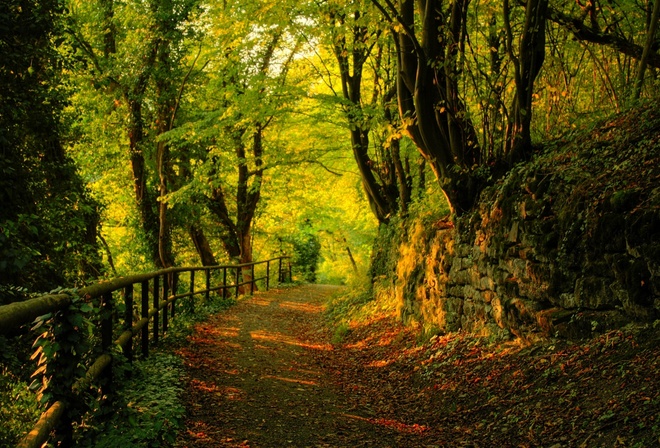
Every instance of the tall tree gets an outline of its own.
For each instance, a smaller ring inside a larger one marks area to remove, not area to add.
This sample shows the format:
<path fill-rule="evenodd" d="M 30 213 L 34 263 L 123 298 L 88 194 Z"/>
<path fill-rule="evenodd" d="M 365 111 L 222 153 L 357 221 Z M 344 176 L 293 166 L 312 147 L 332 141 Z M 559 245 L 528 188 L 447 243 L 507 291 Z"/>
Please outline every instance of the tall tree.
<path fill-rule="evenodd" d="M 174 127 L 178 87 L 185 83 L 185 69 L 183 63 L 187 50 L 185 40 L 190 31 L 197 0 L 152 0 L 146 4 L 139 2 L 116 3 L 112 0 L 100 0 L 88 10 L 85 5 L 73 3 L 71 29 L 75 47 L 85 62 L 82 67 L 104 101 L 112 104 L 113 110 L 119 111 L 127 137 L 127 151 L 132 173 L 134 196 L 139 215 L 140 227 L 144 233 L 147 251 L 152 262 L 160 267 L 173 265 L 173 256 L 171 252 L 170 229 L 165 198 L 168 192 L 168 180 L 171 176 L 169 147 L 157 137 Z M 101 27 L 94 26 L 97 8 L 102 12 Z M 123 29 L 118 23 L 129 24 Z"/>
<path fill-rule="evenodd" d="M 401 159 L 399 136 L 391 135 L 386 139 L 374 142 L 371 137 L 375 121 L 379 118 L 393 130 L 398 127 L 398 117 L 392 114 L 391 105 L 396 93 L 396 82 L 390 41 L 382 36 L 382 28 L 369 2 L 358 1 L 344 3 L 328 3 L 325 8 L 332 50 L 337 61 L 341 86 L 342 107 L 348 124 L 353 154 L 373 213 L 381 223 L 385 223 L 398 212 L 400 206 L 405 211 L 410 200 L 410 173 L 406 171 Z M 364 93 L 371 86 L 371 98 L 367 99 Z M 370 150 L 375 154 L 375 159 L 370 156 Z M 370 147 L 376 142 L 375 149 Z"/>
<path fill-rule="evenodd" d="M 473 168 L 481 163 L 481 155 L 476 130 L 461 94 L 459 79 L 461 58 L 465 48 L 467 8 L 469 1 L 457 0 L 446 6 L 442 2 L 430 0 L 419 2 L 416 10 L 414 0 L 400 0 L 398 6 L 388 2 L 383 5 L 377 0 L 372 0 L 390 25 L 397 44 L 399 78 L 397 82 L 399 110 L 408 132 L 439 180 L 453 210 L 458 213 L 470 209 L 480 189 L 478 180 L 473 174 Z"/>
<path fill-rule="evenodd" d="M 180 193 L 173 193 L 171 202 L 181 202 L 183 196 L 198 204 L 205 204 L 208 216 L 215 224 L 214 234 L 218 234 L 227 257 L 242 264 L 253 261 L 253 227 L 261 196 L 269 149 L 269 131 L 289 105 L 290 97 L 286 83 L 290 66 L 299 46 L 295 37 L 288 29 L 287 15 L 282 10 L 274 16 L 272 7 L 260 2 L 242 3 L 241 9 L 232 4 L 216 5 L 213 14 L 216 21 L 211 27 L 215 29 L 216 45 L 207 50 L 206 57 L 211 61 L 205 69 L 207 83 L 195 100 L 198 107 L 193 119 L 185 128 L 170 134 L 173 144 L 178 145 L 192 138 L 198 141 L 195 151 L 180 151 L 183 164 L 189 172 L 187 184 Z M 203 241 L 196 240 L 197 249 L 204 247 Z M 190 234 L 198 234 L 199 226 Z M 245 278 L 249 275 L 249 270 L 243 273 Z"/>
<path fill-rule="evenodd" d="M 16 285 L 38 290 L 51 288 L 67 280 L 80 280 L 88 275 L 100 275 L 96 241 L 98 218 L 97 204 L 89 197 L 73 163 L 65 150 L 67 127 L 62 117 L 62 110 L 66 104 L 67 97 L 62 85 L 62 71 L 67 62 L 57 51 L 57 45 L 63 41 L 62 17 L 64 10 L 58 1 L 19 1 L 9 0 L 0 4 L 0 51 L 3 60 L 0 69 L 0 211 L 0 285 Z M 0 296 L 6 290 L 0 287 Z"/>

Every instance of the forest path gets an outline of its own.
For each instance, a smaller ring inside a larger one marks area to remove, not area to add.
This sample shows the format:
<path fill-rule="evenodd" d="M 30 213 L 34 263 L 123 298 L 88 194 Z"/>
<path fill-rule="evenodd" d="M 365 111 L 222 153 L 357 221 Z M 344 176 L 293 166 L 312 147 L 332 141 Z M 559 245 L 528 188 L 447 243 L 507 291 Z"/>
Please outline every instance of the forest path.
<path fill-rule="evenodd" d="M 322 313 L 328 296 L 340 290 L 331 286 L 310 285 L 256 294 L 197 326 L 188 346 L 178 350 L 186 365 L 187 428 L 180 432 L 177 447 L 246 447 L 257 448 L 316 447 L 432 448 L 447 447 L 605 447 L 660 446 L 660 324 L 613 330 L 583 341 L 548 340 L 529 345 L 513 340 L 495 343 L 465 332 L 449 333 L 420 343 L 418 329 L 402 325 L 390 303 L 376 300 L 360 304 L 371 310 L 337 334 L 336 344 L 331 343 L 333 330 Z"/>
<path fill-rule="evenodd" d="M 334 286 L 308 285 L 294 288 L 274 290 L 243 299 L 238 304 L 198 325 L 190 342 L 180 353 L 184 360 L 188 376 L 185 397 L 187 409 L 187 428 L 180 434 L 177 446 L 184 447 L 361 447 L 430 446 L 420 440 L 409 440 L 417 435 L 414 427 L 412 431 L 381 424 L 369 408 L 361 407 L 339 382 L 352 361 L 346 359 L 330 343 L 332 332 L 325 324 L 323 315 L 324 301 L 338 289 Z"/>

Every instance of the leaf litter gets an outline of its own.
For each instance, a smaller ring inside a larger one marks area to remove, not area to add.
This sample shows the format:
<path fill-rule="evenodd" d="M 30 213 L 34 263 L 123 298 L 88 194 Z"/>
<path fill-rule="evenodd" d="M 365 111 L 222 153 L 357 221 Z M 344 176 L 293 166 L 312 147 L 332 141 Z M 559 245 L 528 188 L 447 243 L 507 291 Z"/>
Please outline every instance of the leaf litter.
<path fill-rule="evenodd" d="M 549 340 L 525 347 L 515 341 L 497 342 L 463 332 L 439 335 L 420 345 L 416 330 L 402 325 L 390 311 L 352 324 L 339 340 L 333 339 L 333 329 L 321 310 L 327 297 L 338 290 L 333 287 L 310 285 L 259 293 L 198 326 L 188 345 L 179 349 L 189 375 L 186 387 L 187 429 L 181 432 L 176 447 L 536 447 L 643 447 L 660 445 L 660 330 L 652 325 L 622 328 L 581 341 Z"/>

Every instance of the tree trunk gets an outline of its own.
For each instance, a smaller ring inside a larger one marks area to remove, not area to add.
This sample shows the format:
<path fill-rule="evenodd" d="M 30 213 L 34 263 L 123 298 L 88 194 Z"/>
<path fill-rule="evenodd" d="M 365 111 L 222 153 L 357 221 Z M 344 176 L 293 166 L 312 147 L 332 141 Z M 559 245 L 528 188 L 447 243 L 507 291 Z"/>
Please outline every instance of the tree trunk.
<path fill-rule="evenodd" d="M 188 228 L 189 234 L 202 263 L 203 266 L 214 266 L 218 264 L 209 243 L 202 228 L 198 227 L 195 223 Z"/>
<path fill-rule="evenodd" d="M 158 213 L 159 223 L 158 244 L 159 256 L 163 267 L 167 268 L 174 265 L 174 257 L 172 251 L 171 231 L 168 213 L 168 207 L 166 199 L 168 192 L 167 176 L 165 170 L 167 169 L 165 165 L 169 163 L 169 149 L 165 143 L 159 142 L 157 145 L 158 171 L 160 183 L 159 188 Z"/>
<path fill-rule="evenodd" d="M 351 250 L 345 237 L 343 237 L 342 236 L 346 251 L 352 266 L 354 274 L 358 275 L 358 267 Z"/>
<path fill-rule="evenodd" d="M 116 32 L 116 28 L 113 21 L 114 17 L 114 0 L 104 0 L 100 3 L 103 10 L 103 22 L 104 34 L 103 38 L 104 42 L 104 55 L 106 58 L 111 54 L 116 53 L 116 41 L 115 36 Z"/>
<path fill-rule="evenodd" d="M 128 128 L 129 146 L 129 153 L 133 175 L 135 196 L 140 218 L 140 223 L 144 233 L 148 252 L 154 265 L 159 268 L 163 267 L 160 256 L 158 242 L 159 226 L 156 197 L 155 193 L 150 191 L 148 187 L 148 176 L 142 147 L 145 143 L 144 123 L 142 112 L 143 99 L 158 52 L 158 41 L 154 40 L 150 44 L 144 67 L 133 86 L 124 90 L 124 97 L 129 109 L 129 124 Z"/>
<path fill-rule="evenodd" d="M 417 2 L 419 17 L 415 18 L 415 2 L 411 0 L 400 0 L 397 20 L 403 29 L 397 32 L 398 71 L 397 94 L 400 114 L 406 124 L 406 130 L 433 171 L 448 200 L 453 213 L 462 214 L 472 207 L 479 192 L 480 183 L 475 180 L 472 171 L 481 161 L 481 151 L 478 144 L 477 134 L 460 94 L 459 84 L 460 58 L 465 37 L 466 14 L 468 2 L 464 0 L 457 0 L 451 3 L 448 16 L 444 15 L 437 1 Z M 418 37 L 415 32 L 417 26 L 419 30 Z"/>
<path fill-rule="evenodd" d="M 106 253 L 106 255 L 108 259 L 108 263 L 111 269 L 114 276 L 117 277 L 118 273 L 115 266 L 113 256 L 109 246 L 107 242 L 100 232 L 99 232 L 98 236 L 103 246 Z"/>
<path fill-rule="evenodd" d="M 501 129 L 505 128 L 501 111 L 504 105 L 502 99 L 503 92 L 502 71 L 502 58 L 500 54 L 500 49 L 502 45 L 502 36 L 500 31 L 497 27 L 497 17 L 493 16 L 490 22 L 488 38 L 490 61 L 490 83 L 493 87 L 489 93 L 488 103 L 484 115 L 484 136 L 483 140 L 486 147 L 484 157 L 489 160 L 495 160 L 504 157 L 502 145 L 503 137 L 503 132 L 498 130 L 500 124 L 502 124 Z"/>
<path fill-rule="evenodd" d="M 252 263 L 253 259 L 251 225 L 248 225 L 239 232 L 239 243 L 241 248 L 240 263 L 243 264 Z M 252 268 L 248 266 L 242 269 L 242 278 L 243 282 L 248 282 L 252 280 Z M 251 286 L 247 285 L 244 288 L 244 292 L 249 291 Z M 255 283 L 254 288 L 255 292 L 258 289 Z"/>
<path fill-rule="evenodd" d="M 233 260 L 240 260 L 241 248 L 238 239 L 236 225 L 229 214 L 225 199 L 224 193 L 221 187 L 217 187 L 212 190 L 211 198 L 207 202 L 208 209 L 215 217 L 222 230 L 221 240 L 226 253 Z"/>
<path fill-rule="evenodd" d="M 398 201 L 400 212 L 404 215 L 408 213 L 408 206 L 412 199 L 412 177 L 410 173 L 410 168 L 407 161 L 405 167 L 401 160 L 400 147 L 400 139 L 396 138 L 390 142 L 390 153 L 395 177 L 392 181 L 398 188 L 398 194 L 390 196 L 390 201 Z M 389 108 L 385 108 L 385 119 L 391 123 L 394 123 L 394 118 Z"/>
<path fill-rule="evenodd" d="M 548 5 L 548 0 L 527 0 L 524 25 L 520 42 L 519 56 L 514 56 L 512 46 L 511 30 L 509 21 L 508 0 L 504 0 L 504 15 L 507 31 L 509 35 L 508 44 L 509 55 L 514 62 L 515 72 L 516 93 L 514 97 L 513 116 L 507 137 L 508 157 L 511 164 L 523 158 L 531 149 L 532 144 L 531 139 L 532 104 L 534 84 L 543 64 L 545 57 L 545 47 L 546 13 Z"/>
<path fill-rule="evenodd" d="M 378 183 L 372 169 L 374 163 L 368 155 L 369 135 L 369 130 L 355 129 L 351 131 L 351 142 L 354 158 L 361 176 L 362 184 L 372 211 L 380 223 L 384 223 L 388 222 L 395 210 L 382 193 L 382 188 Z"/>
<path fill-rule="evenodd" d="M 566 28 L 577 40 L 589 42 L 607 46 L 625 55 L 637 60 L 641 60 L 644 52 L 644 47 L 635 43 L 635 42 L 611 33 L 603 32 L 587 25 L 579 18 L 571 17 L 552 7 L 548 7 L 546 13 L 546 18 Z M 660 68 L 660 55 L 655 52 L 649 52 L 647 61 L 647 65 L 656 68 Z"/>
<path fill-rule="evenodd" d="M 644 82 L 645 73 L 648 63 L 649 57 L 652 51 L 652 47 L 654 42 L 660 14 L 660 0 L 655 0 L 653 9 L 648 27 L 646 41 L 640 61 L 639 61 L 633 96 L 634 99 L 639 99 Z"/>
<path fill-rule="evenodd" d="M 129 148 L 134 184 L 134 190 L 136 202 L 140 216 L 140 222 L 144 232 L 148 251 L 150 254 L 152 262 L 159 268 L 163 267 L 160 256 L 158 240 L 159 230 L 159 224 L 158 217 L 155 211 L 157 208 L 156 198 L 154 194 L 150 192 L 148 188 L 146 167 L 143 153 L 141 147 L 144 142 L 144 136 L 142 114 L 142 105 L 141 100 L 129 100 L 130 120 L 129 128 L 128 132 L 129 136 Z"/>

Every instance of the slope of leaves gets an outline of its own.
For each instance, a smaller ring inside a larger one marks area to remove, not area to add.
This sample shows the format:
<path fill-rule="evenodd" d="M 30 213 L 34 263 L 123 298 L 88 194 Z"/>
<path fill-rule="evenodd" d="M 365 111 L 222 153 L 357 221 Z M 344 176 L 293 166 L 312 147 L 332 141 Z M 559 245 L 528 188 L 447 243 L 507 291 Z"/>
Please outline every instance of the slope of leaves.
<path fill-rule="evenodd" d="M 657 345 L 660 334 L 657 328 L 629 328 L 610 332 L 579 343 L 548 341 L 524 348 L 514 343 L 496 344 L 470 334 L 460 333 L 436 336 L 421 346 L 417 345 L 415 331 L 402 327 L 393 317 L 384 315 L 352 326 L 335 353 L 341 365 L 337 380 L 344 390 L 354 396 L 360 405 L 373 410 L 373 421 L 407 432 L 417 433 L 432 446 L 650 446 L 660 443 L 660 385 L 658 381 L 660 350 Z"/>

